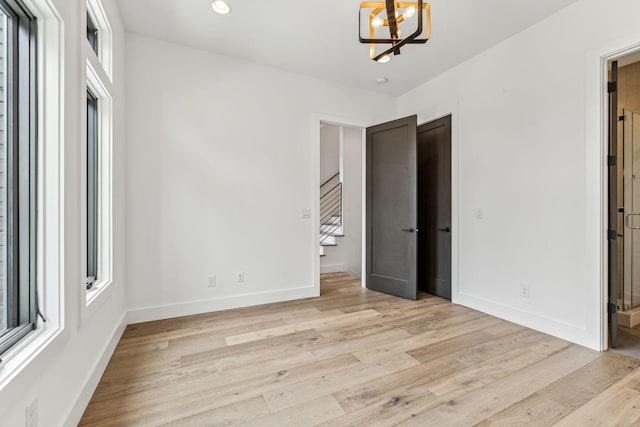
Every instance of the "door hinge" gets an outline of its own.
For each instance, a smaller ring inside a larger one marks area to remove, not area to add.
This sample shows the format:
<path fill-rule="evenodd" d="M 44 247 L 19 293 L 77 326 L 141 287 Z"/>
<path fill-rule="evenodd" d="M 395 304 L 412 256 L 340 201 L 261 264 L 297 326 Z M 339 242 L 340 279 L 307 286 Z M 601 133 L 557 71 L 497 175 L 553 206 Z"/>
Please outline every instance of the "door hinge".
<path fill-rule="evenodd" d="M 609 302 L 607 304 L 607 312 L 611 314 L 616 313 L 617 313 L 617 304 Z"/>
<path fill-rule="evenodd" d="M 611 155 L 607 157 L 608 166 L 615 166 L 617 163 L 617 156 L 615 155 Z"/>
<path fill-rule="evenodd" d="M 613 93 L 617 91 L 617 82 L 609 82 L 608 85 L 608 93 Z"/>
<path fill-rule="evenodd" d="M 621 121 L 625 121 L 625 117 L 626 116 L 622 115 L 618 117 L 618 120 Z"/>
<path fill-rule="evenodd" d="M 608 230 L 608 240 L 616 240 L 617 238 L 617 231 L 615 230 L 610 230 L 612 229 Z"/>

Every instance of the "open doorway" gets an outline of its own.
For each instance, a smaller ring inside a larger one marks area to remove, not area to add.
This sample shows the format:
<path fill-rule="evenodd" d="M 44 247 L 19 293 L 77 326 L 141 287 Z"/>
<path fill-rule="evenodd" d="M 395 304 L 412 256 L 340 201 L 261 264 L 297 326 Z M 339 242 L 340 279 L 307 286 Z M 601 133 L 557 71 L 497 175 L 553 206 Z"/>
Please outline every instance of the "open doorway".
<path fill-rule="evenodd" d="M 345 274 L 355 279 L 362 278 L 363 241 L 362 237 L 363 221 L 363 158 L 364 154 L 363 141 L 363 128 L 341 124 L 321 122 L 320 127 L 319 150 L 320 154 L 319 185 L 319 273 L 326 279 L 334 275 L 344 280 Z"/>
<path fill-rule="evenodd" d="M 640 83 L 640 53 L 634 53 L 616 59 L 609 64 L 609 168 L 609 285 L 610 315 L 609 324 L 610 346 L 618 351 L 636 357 L 640 357 Z"/>

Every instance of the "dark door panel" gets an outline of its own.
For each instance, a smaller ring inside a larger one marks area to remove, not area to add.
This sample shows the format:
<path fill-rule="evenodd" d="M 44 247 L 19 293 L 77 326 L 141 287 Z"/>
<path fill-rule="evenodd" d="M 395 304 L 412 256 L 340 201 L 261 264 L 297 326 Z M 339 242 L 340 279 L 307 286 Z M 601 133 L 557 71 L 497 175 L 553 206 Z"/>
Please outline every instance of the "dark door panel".
<path fill-rule="evenodd" d="M 418 288 L 425 292 L 445 298 L 451 299 L 451 115 L 422 125 L 417 128 L 418 185 Z"/>
<path fill-rule="evenodd" d="M 415 230 L 417 222 L 416 213 L 417 208 L 416 141 L 417 116 L 405 118 L 367 128 L 366 162 L 367 166 L 366 199 L 367 206 L 366 231 L 367 255 L 367 288 L 411 299 L 417 298 L 417 250 L 416 246 L 417 236 Z"/>

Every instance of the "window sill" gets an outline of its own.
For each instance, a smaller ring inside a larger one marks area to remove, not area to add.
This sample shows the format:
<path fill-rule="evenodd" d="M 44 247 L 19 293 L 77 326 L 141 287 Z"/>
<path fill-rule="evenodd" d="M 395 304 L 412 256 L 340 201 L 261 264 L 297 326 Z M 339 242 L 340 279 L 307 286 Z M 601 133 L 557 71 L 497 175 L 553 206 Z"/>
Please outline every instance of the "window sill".
<path fill-rule="evenodd" d="M 112 281 L 106 281 L 100 282 L 101 281 L 95 283 L 90 290 L 86 290 L 85 297 L 85 303 L 82 310 L 81 320 L 79 323 L 79 327 L 88 322 L 100 308 L 110 297 L 113 291 Z"/>
<path fill-rule="evenodd" d="M 14 379 L 26 368 L 46 349 L 53 347 L 52 343 L 61 341 L 60 337 L 63 329 L 51 322 L 44 323 L 39 318 L 37 328 L 34 330 L 2 356 L 2 362 L 0 365 L 0 392 L 4 392 L 8 385 L 12 384 Z"/>

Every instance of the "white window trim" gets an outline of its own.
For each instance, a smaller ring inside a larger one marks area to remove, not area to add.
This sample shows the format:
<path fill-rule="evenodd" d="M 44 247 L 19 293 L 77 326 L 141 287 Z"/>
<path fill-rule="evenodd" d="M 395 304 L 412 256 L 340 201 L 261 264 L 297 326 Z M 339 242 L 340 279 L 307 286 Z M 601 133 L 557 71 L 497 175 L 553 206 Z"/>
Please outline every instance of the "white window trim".
<path fill-rule="evenodd" d="M 47 321 L 37 320 L 37 329 L 2 356 L 3 362 L 0 366 L 0 392 L 11 394 L 12 389 L 19 386 L 14 379 L 29 367 L 36 358 L 41 359 L 64 343 L 64 197 L 64 36 L 64 23 L 51 0 L 24 0 L 25 4 L 38 19 L 37 68 L 38 108 L 38 160 L 37 275 L 37 284 L 40 309 Z M 0 414 L 4 408 L 0 404 Z"/>
<path fill-rule="evenodd" d="M 111 294 L 110 285 L 113 280 L 113 172 L 112 156 L 113 144 L 113 100 L 111 94 L 111 80 L 105 80 L 104 70 L 96 62 L 95 55 L 88 54 L 86 65 L 86 86 L 98 100 L 98 115 L 97 119 L 98 135 L 98 192 L 99 196 L 98 207 L 98 279 L 91 289 L 87 291 L 84 281 L 81 285 L 84 295 L 82 313 L 82 323 L 89 319 L 93 314 Z M 82 213 L 84 234 L 82 256 L 83 273 L 81 277 L 86 279 L 86 180 L 83 178 L 82 190 L 83 209 Z M 82 159 L 86 158 L 86 146 L 82 151 Z M 86 176 L 86 165 L 83 161 L 83 176 Z M 86 104 L 83 117 L 86 117 Z M 86 118 L 84 127 L 86 135 Z M 92 52 L 91 47 L 87 45 L 88 49 Z"/>
<path fill-rule="evenodd" d="M 103 6 L 99 0 L 87 0 L 87 11 L 98 31 L 98 38 L 97 43 L 98 49 L 98 53 L 97 57 L 108 77 L 109 81 L 112 81 L 113 73 L 113 33 Z M 86 40 L 86 44 L 88 44 L 88 40 Z M 92 48 L 91 51 L 95 55 Z"/>

